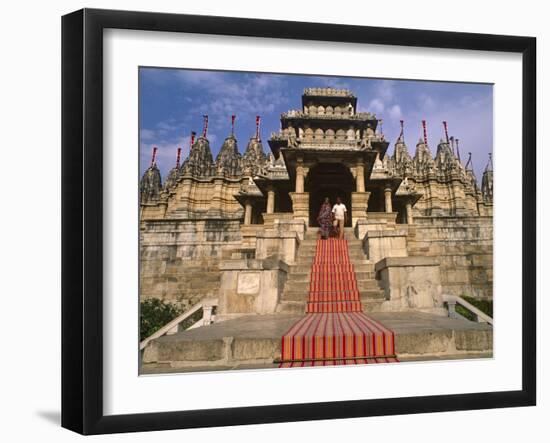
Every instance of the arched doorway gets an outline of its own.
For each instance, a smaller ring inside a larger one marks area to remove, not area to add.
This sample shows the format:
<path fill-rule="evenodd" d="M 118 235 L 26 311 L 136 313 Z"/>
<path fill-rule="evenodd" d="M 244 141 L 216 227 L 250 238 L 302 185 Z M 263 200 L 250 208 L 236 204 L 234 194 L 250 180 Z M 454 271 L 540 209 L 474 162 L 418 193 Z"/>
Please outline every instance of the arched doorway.
<path fill-rule="evenodd" d="M 310 169 L 305 182 L 305 191 L 309 193 L 309 227 L 318 227 L 317 216 L 322 203 L 325 197 L 329 198 L 332 205 L 334 205 L 337 197 L 340 197 L 348 210 L 348 218 L 346 226 L 351 226 L 352 215 L 351 198 L 351 194 L 355 189 L 355 181 L 349 169 L 341 163 L 320 163 Z"/>

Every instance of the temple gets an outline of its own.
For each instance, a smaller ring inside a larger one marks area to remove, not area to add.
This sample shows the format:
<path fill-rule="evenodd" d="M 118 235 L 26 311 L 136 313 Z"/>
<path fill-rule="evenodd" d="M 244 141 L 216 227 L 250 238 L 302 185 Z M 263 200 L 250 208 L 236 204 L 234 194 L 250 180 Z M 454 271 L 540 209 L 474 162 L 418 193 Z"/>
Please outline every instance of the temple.
<path fill-rule="evenodd" d="M 349 89 L 307 88 L 301 98 L 301 108 L 281 114 L 281 129 L 268 138 L 270 152 L 266 155 L 261 136 L 259 116 L 256 120 L 256 131 L 241 154 L 233 130 L 224 141 L 215 160 L 208 140 L 207 119 L 201 136 L 192 138 L 189 155 L 180 165 L 179 154 L 175 165 L 163 182 L 154 156 L 140 183 L 140 299 L 157 298 L 175 303 L 186 311 L 210 299 L 214 315 L 207 322 L 219 323 L 258 315 L 281 316 L 304 313 L 307 300 L 307 286 L 311 273 L 311 252 L 318 228 L 317 215 L 323 199 L 340 197 L 349 211 L 346 233 L 350 260 L 354 263 L 363 309 L 370 313 L 404 313 L 451 317 L 449 297 L 471 296 L 481 299 L 492 299 L 492 235 L 493 175 L 491 158 L 484 171 L 480 187 L 473 171 L 471 153 L 466 164 L 461 161 L 458 138 L 448 136 L 447 122 L 442 123 L 442 136 L 433 153 L 427 137 L 426 121 L 418 122 L 422 134 L 412 152 L 405 143 L 404 124 L 389 156 L 389 143 L 382 131 L 382 120 L 371 112 L 357 112 L 357 98 Z M 150 362 L 158 361 L 158 351 L 146 353 Z"/>

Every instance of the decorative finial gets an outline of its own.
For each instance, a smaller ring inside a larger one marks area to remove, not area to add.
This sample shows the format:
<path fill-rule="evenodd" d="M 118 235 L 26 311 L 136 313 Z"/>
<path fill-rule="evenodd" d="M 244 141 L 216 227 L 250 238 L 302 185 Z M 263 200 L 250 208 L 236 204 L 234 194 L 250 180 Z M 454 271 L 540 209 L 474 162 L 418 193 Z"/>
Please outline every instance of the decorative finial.
<path fill-rule="evenodd" d="M 485 171 L 491 171 L 493 170 L 492 153 L 490 153 L 488 154 L 489 158 L 488 162 L 485 168 Z"/>
<path fill-rule="evenodd" d="M 423 134 L 424 143 L 427 147 L 428 143 L 427 134 L 426 120 L 422 120 Z"/>
<path fill-rule="evenodd" d="M 177 151 L 176 168 L 179 168 L 180 165 L 181 151 L 182 150 L 180 146 L 179 148 L 178 146 Z"/>
<path fill-rule="evenodd" d="M 400 141 L 404 142 L 404 120 L 401 119 L 400 122 L 400 133 L 398 139 L 398 140 L 402 140 Z"/>
<path fill-rule="evenodd" d="M 443 123 L 445 135 L 446 140 L 447 144 L 449 144 L 449 140 L 448 131 L 447 122 L 445 121 L 443 121 Z"/>
<path fill-rule="evenodd" d="M 383 131 L 383 126 L 382 128 L 383 121 L 382 119 L 378 119 L 379 124 L 380 128 L 380 132 L 382 135 Z"/>
<path fill-rule="evenodd" d="M 203 132 L 202 136 L 205 138 L 207 137 L 208 125 L 208 115 L 203 115 Z"/>
<path fill-rule="evenodd" d="M 456 151 L 459 162 L 461 161 L 459 149 L 459 139 L 457 138 L 455 139 L 456 145 Z"/>
<path fill-rule="evenodd" d="M 234 129 L 235 125 L 236 115 L 232 115 L 231 118 L 231 134 L 233 137 L 234 133 Z"/>
<path fill-rule="evenodd" d="M 154 164 L 155 166 L 157 150 L 158 149 L 157 147 L 153 147 L 151 162 L 151 168 Z"/>
<path fill-rule="evenodd" d="M 470 166 L 470 169 L 473 170 L 472 155 L 472 153 L 470 152 L 467 154 L 469 155 L 468 160 L 465 166 L 465 169 L 468 170 L 468 166 Z"/>
<path fill-rule="evenodd" d="M 261 118 L 260 116 L 256 116 L 256 140 L 259 141 L 260 141 L 260 124 Z"/>

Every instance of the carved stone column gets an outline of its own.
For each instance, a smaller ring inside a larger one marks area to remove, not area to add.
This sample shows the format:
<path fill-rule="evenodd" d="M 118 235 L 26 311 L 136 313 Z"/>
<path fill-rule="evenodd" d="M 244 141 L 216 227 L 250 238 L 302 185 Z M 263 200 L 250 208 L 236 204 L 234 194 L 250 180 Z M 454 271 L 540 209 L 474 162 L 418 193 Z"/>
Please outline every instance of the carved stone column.
<path fill-rule="evenodd" d="M 392 203 L 392 199 L 391 190 L 390 188 L 386 188 L 385 190 L 384 188 L 385 202 L 385 211 L 386 213 L 390 213 L 393 212 Z"/>
<path fill-rule="evenodd" d="M 370 196 L 370 192 L 353 192 L 351 195 L 352 224 L 353 227 L 355 227 L 358 221 L 366 221 L 367 217 L 368 201 Z"/>
<path fill-rule="evenodd" d="M 296 171 L 296 175 L 295 192 L 298 193 L 303 193 L 304 191 L 304 174 L 303 167 L 301 166 L 297 166 Z"/>
<path fill-rule="evenodd" d="M 409 224 L 410 225 L 414 223 L 412 212 L 412 204 L 409 202 L 407 202 L 405 208 L 406 206 L 406 210 L 407 224 Z"/>
<path fill-rule="evenodd" d="M 267 194 L 268 194 L 266 211 L 269 215 L 270 214 L 274 213 L 275 209 L 275 192 L 272 186 L 269 186 Z"/>
<path fill-rule="evenodd" d="M 364 165 L 362 162 L 357 164 L 356 169 L 356 192 L 365 192 L 364 168 Z"/>
<path fill-rule="evenodd" d="M 309 193 L 300 193 L 294 192 L 290 194 L 292 202 L 293 212 L 293 216 L 295 219 L 302 220 L 308 227 L 309 223 Z"/>
<path fill-rule="evenodd" d="M 248 199 L 245 204 L 244 224 L 246 225 L 250 225 L 252 221 L 252 206 L 250 201 Z"/>

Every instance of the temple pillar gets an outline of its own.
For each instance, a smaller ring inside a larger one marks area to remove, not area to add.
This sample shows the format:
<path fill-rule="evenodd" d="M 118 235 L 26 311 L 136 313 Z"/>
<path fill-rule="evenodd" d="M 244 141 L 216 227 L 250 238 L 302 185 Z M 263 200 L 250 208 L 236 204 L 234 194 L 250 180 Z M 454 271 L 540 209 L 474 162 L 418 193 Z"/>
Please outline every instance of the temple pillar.
<path fill-rule="evenodd" d="M 268 191 L 267 192 L 267 206 L 266 211 L 269 215 L 270 214 L 274 213 L 275 207 L 275 192 L 273 188 L 274 187 L 269 187 Z"/>
<path fill-rule="evenodd" d="M 309 193 L 305 192 L 299 193 L 293 191 L 290 195 L 292 202 L 293 214 L 293 218 L 299 220 L 303 220 L 306 226 L 309 226 Z"/>
<path fill-rule="evenodd" d="M 409 202 L 407 202 L 405 206 L 406 210 L 407 224 L 411 225 L 412 224 L 414 223 L 413 219 L 412 210 L 412 204 Z"/>
<path fill-rule="evenodd" d="M 356 169 L 356 192 L 365 192 L 364 168 L 364 167 L 363 163 L 358 163 Z"/>
<path fill-rule="evenodd" d="M 386 213 L 390 213 L 393 212 L 392 203 L 392 197 L 391 192 L 392 192 L 390 188 L 386 188 L 385 190 L 384 188 L 385 202 L 385 211 Z"/>
<path fill-rule="evenodd" d="M 355 228 L 359 220 L 360 221 L 366 221 L 367 217 L 368 201 L 370 196 L 370 192 L 352 192 L 351 197 L 351 210 L 352 226 Z"/>
<path fill-rule="evenodd" d="M 246 225 L 250 225 L 252 221 L 252 206 L 250 201 L 248 199 L 245 204 L 244 224 Z"/>
<path fill-rule="evenodd" d="M 304 187 L 305 169 L 303 166 L 299 165 L 296 168 L 296 177 L 295 192 L 298 193 L 303 193 L 304 191 Z"/>

